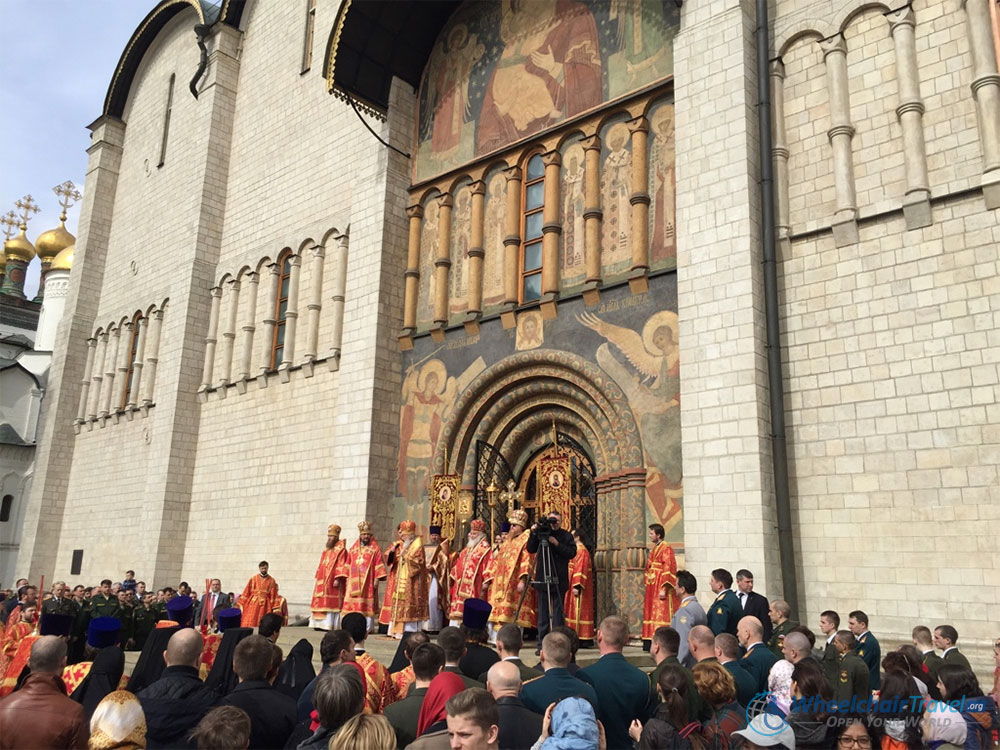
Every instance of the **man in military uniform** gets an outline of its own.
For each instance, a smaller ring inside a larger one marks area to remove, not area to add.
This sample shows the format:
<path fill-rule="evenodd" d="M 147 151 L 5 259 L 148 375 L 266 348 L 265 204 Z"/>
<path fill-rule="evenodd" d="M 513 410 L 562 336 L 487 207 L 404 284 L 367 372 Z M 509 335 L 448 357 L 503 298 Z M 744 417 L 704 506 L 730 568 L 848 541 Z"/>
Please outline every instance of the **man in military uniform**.
<path fill-rule="evenodd" d="M 921 625 L 913 628 L 912 633 L 913 645 L 923 654 L 923 664 L 926 668 L 928 676 L 927 685 L 930 696 L 936 700 L 941 699 L 937 686 L 939 670 L 944 663 L 942 657 L 937 654 L 934 648 L 930 628 Z"/>
<path fill-rule="evenodd" d="M 707 624 L 712 630 L 715 635 L 726 632 L 737 636 L 737 626 L 742 615 L 742 609 L 735 594 L 731 589 L 733 580 L 730 572 L 722 568 L 712 571 L 710 579 L 710 587 L 716 595 L 707 614 Z"/>
<path fill-rule="evenodd" d="M 101 583 L 99 591 L 95 592 L 92 596 L 86 608 L 88 616 L 88 620 L 98 617 L 119 617 L 120 605 L 117 597 L 111 595 L 112 582 L 108 579 L 103 579 Z"/>
<path fill-rule="evenodd" d="M 120 622 L 120 631 L 119 636 L 121 645 L 123 649 L 128 648 L 134 641 L 134 629 L 135 625 L 134 620 L 135 611 L 132 592 L 129 590 L 120 590 L 118 593 L 119 611 L 118 618 Z"/>
<path fill-rule="evenodd" d="M 971 672 L 972 668 L 967 658 L 957 649 L 958 632 L 952 625 L 942 625 L 935 628 L 933 638 L 933 645 L 942 651 L 942 661 L 944 664 L 955 665 L 963 667 Z"/>
<path fill-rule="evenodd" d="M 769 616 L 773 626 L 772 634 L 767 646 L 778 659 L 782 658 L 782 650 L 784 638 L 793 628 L 798 627 L 799 623 L 789 619 L 790 613 L 790 607 L 785 600 L 776 600 L 770 603 Z"/>
<path fill-rule="evenodd" d="M 679 570 L 676 575 L 677 581 L 674 588 L 679 600 L 680 604 L 671 621 L 670 627 L 678 633 L 680 641 L 677 659 L 685 667 L 689 669 L 694 666 L 695 660 L 689 651 L 688 636 L 693 627 L 707 624 L 707 615 L 695 596 L 697 588 L 697 581 L 693 574 L 685 570 Z"/>
<path fill-rule="evenodd" d="M 771 669 L 778 660 L 762 641 L 763 627 L 759 620 L 753 616 L 745 616 L 739 621 L 737 636 L 741 645 L 745 648 L 746 652 L 739 662 L 750 674 L 754 679 L 757 693 L 768 692 L 768 676 Z"/>
<path fill-rule="evenodd" d="M 137 603 L 133 611 L 133 639 L 132 650 L 141 651 L 150 632 L 155 628 L 155 624 L 158 618 L 154 605 L 155 595 L 148 595 Z"/>
<path fill-rule="evenodd" d="M 828 610 L 821 613 L 820 618 L 820 630 L 826 638 L 825 646 L 820 660 L 821 666 L 828 682 L 832 685 L 837 677 L 839 658 L 839 654 L 833 642 L 840 625 L 840 618 L 838 613 L 832 610 Z"/>
<path fill-rule="evenodd" d="M 45 600 L 42 604 L 42 614 L 52 614 L 69 615 L 75 618 L 78 608 L 72 598 L 67 596 L 67 588 L 65 582 L 59 581 L 52 586 L 52 597 Z"/>
<path fill-rule="evenodd" d="M 850 613 L 848 624 L 849 630 L 857 639 L 855 650 L 867 666 L 870 674 L 869 691 L 879 690 L 881 681 L 881 654 L 879 642 L 868 630 L 869 619 L 865 612 L 858 610 Z"/>
<path fill-rule="evenodd" d="M 871 696 L 869 688 L 869 671 L 863 660 L 855 651 L 857 644 L 854 634 L 848 630 L 842 630 L 837 633 L 834 640 L 839 656 L 837 677 L 831 686 L 835 701 L 868 701 Z M 844 713 L 867 713 L 869 706 L 848 707 Z"/>

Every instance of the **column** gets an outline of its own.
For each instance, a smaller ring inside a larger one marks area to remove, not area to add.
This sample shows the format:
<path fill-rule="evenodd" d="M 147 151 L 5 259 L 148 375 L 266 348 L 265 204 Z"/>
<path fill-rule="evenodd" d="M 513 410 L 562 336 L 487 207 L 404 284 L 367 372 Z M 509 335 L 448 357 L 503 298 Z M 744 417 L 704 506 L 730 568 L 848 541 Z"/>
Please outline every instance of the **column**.
<path fill-rule="evenodd" d="M 87 416 L 88 420 L 92 420 L 96 419 L 101 400 L 101 388 L 104 377 L 103 373 L 108 341 L 108 333 L 105 331 L 98 335 L 98 340 L 96 356 L 94 362 L 94 366 L 91 386 L 90 403 Z"/>
<path fill-rule="evenodd" d="M 582 140 L 585 153 L 585 206 L 584 210 L 585 232 L 585 262 L 586 278 L 584 292 L 585 303 L 590 306 L 599 302 L 599 293 L 597 287 L 601 280 L 601 226 L 602 218 L 600 188 L 600 166 L 601 140 L 598 134 Z"/>
<path fill-rule="evenodd" d="M 282 361 L 278 368 L 283 382 L 288 382 L 290 376 L 288 371 L 294 362 L 294 352 L 298 313 L 299 281 L 300 277 L 301 255 L 295 254 L 290 257 L 289 286 L 285 316 L 285 325 Z"/>
<path fill-rule="evenodd" d="M 472 186 L 470 247 L 468 251 L 468 270 L 469 274 L 468 291 L 468 311 L 475 316 L 482 312 L 482 292 L 484 249 L 484 219 L 486 186 L 484 181 L 476 181 Z"/>
<path fill-rule="evenodd" d="M 312 363 L 317 358 L 320 314 L 322 307 L 322 295 L 325 255 L 325 248 L 319 244 L 311 248 L 311 275 L 310 300 L 307 306 L 308 315 L 306 343 L 306 350 L 303 355 L 306 362 Z"/>
<path fill-rule="evenodd" d="M 154 402 L 154 392 L 161 332 L 163 315 L 164 310 L 160 309 L 151 313 L 149 317 L 148 350 L 145 362 L 145 380 L 141 402 L 141 408 L 146 411 Z"/>
<path fill-rule="evenodd" d="M 149 317 L 143 317 L 138 319 L 139 328 L 134 360 L 132 363 L 132 375 L 131 386 L 125 406 L 127 410 L 131 411 L 135 408 L 139 400 L 138 394 L 142 385 L 142 376 L 144 367 L 145 345 L 149 324 Z"/>
<path fill-rule="evenodd" d="M 512 167 L 503 172 L 507 181 L 506 190 L 504 249 L 504 305 L 513 307 L 517 305 L 519 297 L 519 255 L 521 240 L 521 219 L 522 173 L 520 167 Z M 511 315 L 504 323 L 505 328 L 513 327 L 515 320 Z"/>
<path fill-rule="evenodd" d="M 787 134 L 784 110 L 784 91 L 785 69 L 782 59 L 775 59 L 770 65 L 770 79 L 773 108 L 773 139 L 772 148 L 775 176 L 775 190 L 777 237 L 779 243 L 790 241 L 790 217 L 788 163 L 790 154 L 787 144 Z"/>
<path fill-rule="evenodd" d="M 126 390 L 128 386 L 128 373 L 132 351 L 133 321 L 128 321 L 119 327 L 119 339 L 117 373 L 110 412 L 121 412 L 124 408 L 127 395 Z"/>
<path fill-rule="evenodd" d="M 827 70 L 831 123 L 828 135 L 832 147 L 836 200 L 836 208 L 832 226 L 835 244 L 840 247 L 858 242 L 856 194 L 852 155 L 852 141 L 855 130 L 851 125 L 845 39 L 841 33 L 820 42 Z"/>
<path fill-rule="evenodd" d="M 81 424 L 87 419 L 87 412 L 88 398 L 90 390 L 92 372 L 94 365 L 97 340 L 94 336 L 87 339 L 87 348 L 86 361 L 81 382 L 81 387 L 77 412 L 76 424 Z"/>
<path fill-rule="evenodd" d="M 904 219 L 909 230 L 929 226 L 932 222 L 925 142 L 922 121 L 924 106 L 920 94 L 915 39 L 915 16 L 911 5 L 886 14 L 894 44 L 899 100 L 896 112 L 901 128 L 903 144 L 906 179 L 906 189 L 903 201 Z"/>
<path fill-rule="evenodd" d="M 281 270 L 280 263 L 276 262 L 269 265 L 268 294 L 262 329 L 262 340 L 259 355 L 258 373 L 260 377 L 259 384 L 263 388 L 266 384 L 266 374 L 271 368 L 271 360 L 276 319 L 275 319 Z"/>
<path fill-rule="evenodd" d="M 552 151 L 543 155 L 542 160 L 545 169 L 544 176 L 542 259 L 542 307 L 543 317 L 554 318 L 556 313 L 554 305 L 549 304 L 559 295 L 560 275 L 559 252 L 559 241 L 562 229 L 560 221 L 560 176 L 561 154 L 557 151 Z"/>
<path fill-rule="evenodd" d="M 971 86 L 977 108 L 984 167 L 981 182 L 987 209 L 1000 208 L 1000 78 L 993 40 L 989 4 L 990 0 L 962 0 L 969 25 L 969 41 L 972 54 L 974 77 Z"/>
<path fill-rule="evenodd" d="M 331 349 L 329 357 L 330 369 L 334 370 L 338 369 L 341 355 L 345 304 L 346 298 L 346 282 L 348 257 L 349 235 L 343 234 L 336 238 L 337 243 L 334 270 L 332 303 L 331 307 L 333 318 L 333 329 L 331 339 Z M 419 221 L 418 223 L 418 251 L 419 249 Z"/>
<path fill-rule="evenodd" d="M 438 226 L 439 238 L 435 263 L 434 317 L 435 327 L 442 328 L 447 324 L 448 318 L 449 289 L 448 284 L 449 270 L 451 265 L 450 254 L 451 222 L 453 199 L 450 194 L 445 194 L 438 200 Z"/>
<path fill-rule="evenodd" d="M 198 393 L 203 393 L 212 387 L 212 382 L 217 339 L 217 334 L 221 303 L 222 290 L 221 286 L 216 286 L 210 290 L 211 302 L 208 330 L 205 340 L 205 361 L 203 366 L 202 381 Z"/>
<path fill-rule="evenodd" d="M 253 351 L 253 343 L 255 330 L 256 314 L 259 280 L 259 274 L 254 271 L 247 274 L 248 291 L 246 311 L 244 315 L 245 322 L 242 328 L 242 342 L 239 368 L 237 374 L 237 380 L 244 383 L 251 375 L 251 363 Z"/>
<path fill-rule="evenodd" d="M 649 290 L 646 275 L 649 269 L 649 208 L 650 202 L 648 175 L 648 137 L 649 123 L 645 117 L 638 117 L 628 122 L 632 148 L 632 191 L 630 197 L 632 218 L 630 290 L 634 293 L 641 293 Z"/>
<path fill-rule="evenodd" d="M 111 409 L 111 402 L 115 379 L 115 371 L 120 345 L 121 325 L 110 335 L 105 360 L 105 377 L 102 385 L 101 404 L 98 416 L 102 418 L 107 417 Z"/>
<path fill-rule="evenodd" d="M 404 281 L 405 287 L 404 298 L 403 330 L 400 337 L 409 339 L 415 331 L 416 323 L 420 272 L 419 268 L 420 254 L 421 229 L 424 212 L 421 205 L 417 204 L 411 206 L 406 209 L 409 225 L 407 263 L 404 275 Z M 410 346 L 405 348 L 412 348 L 412 340 L 410 339 Z"/>
<path fill-rule="evenodd" d="M 229 300 L 226 324 L 223 335 L 220 379 L 218 386 L 223 387 L 229 384 L 231 380 L 232 367 L 239 308 L 240 284 L 239 279 L 229 279 Z"/>

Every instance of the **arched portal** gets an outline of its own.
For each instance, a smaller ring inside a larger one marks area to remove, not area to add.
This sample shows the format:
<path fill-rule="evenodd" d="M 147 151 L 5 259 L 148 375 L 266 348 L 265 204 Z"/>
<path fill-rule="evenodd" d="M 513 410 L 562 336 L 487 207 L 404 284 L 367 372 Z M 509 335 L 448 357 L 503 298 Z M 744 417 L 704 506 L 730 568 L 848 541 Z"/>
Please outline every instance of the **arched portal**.
<path fill-rule="evenodd" d="M 557 349 L 514 353 L 481 372 L 462 392 L 442 429 L 433 460 L 433 473 L 453 473 L 461 476 L 463 489 L 474 491 L 477 483 L 476 443 L 481 440 L 499 451 L 517 472 L 523 471 L 526 462 L 551 439 L 553 426 L 577 443 L 593 463 L 597 534 L 595 560 L 597 579 L 597 618 L 614 613 L 625 615 L 633 625 L 640 620 L 643 596 L 643 570 L 646 559 L 643 450 L 636 420 L 621 388 L 599 367 L 575 354 Z"/>

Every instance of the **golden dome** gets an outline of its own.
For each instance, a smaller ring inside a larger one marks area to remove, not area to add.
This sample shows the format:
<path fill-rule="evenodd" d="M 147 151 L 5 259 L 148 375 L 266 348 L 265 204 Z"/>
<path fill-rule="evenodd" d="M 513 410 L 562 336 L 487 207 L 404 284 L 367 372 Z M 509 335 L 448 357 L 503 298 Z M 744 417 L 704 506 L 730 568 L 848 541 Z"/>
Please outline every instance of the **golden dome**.
<path fill-rule="evenodd" d="M 74 256 L 75 244 L 70 244 L 57 254 L 53 260 L 49 269 L 50 271 L 63 270 L 69 271 L 72 267 Z"/>
<path fill-rule="evenodd" d="M 34 258 L 36 254 L 35 248 L 26 236 L 26 228 L 23 224 L 20 233 L 15 237 L 7 241 L 4 245 L 4 251 L 8 260 L 19 260 L 25 263 L 29 263 Z"/>
<path fill-rule="evenodd" d="M 65 228 L 65 219 L 63 219 L 58 227 L 44 232 L 38 237 L 35 243 L 35 248 L 39 257 L 43 262 L 51 259 L 58 255 L 61 251 L 75 242 L 75 237 Z"/>

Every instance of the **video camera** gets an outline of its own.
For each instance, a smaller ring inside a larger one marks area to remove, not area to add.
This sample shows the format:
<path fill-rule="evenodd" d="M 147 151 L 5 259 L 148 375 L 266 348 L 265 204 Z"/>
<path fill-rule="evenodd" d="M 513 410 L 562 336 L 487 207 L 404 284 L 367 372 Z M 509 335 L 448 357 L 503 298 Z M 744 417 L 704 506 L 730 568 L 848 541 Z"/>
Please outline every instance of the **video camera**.
<path fill-rule="evenodd" d="M 539 540 L 540 541 L 548 541 L 552 534 L 553 530 L 551 523 L 548 517 L 541 517 L 536 523 L 534 533 Z"/>

